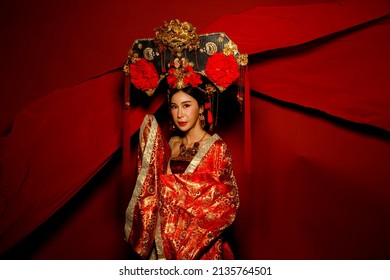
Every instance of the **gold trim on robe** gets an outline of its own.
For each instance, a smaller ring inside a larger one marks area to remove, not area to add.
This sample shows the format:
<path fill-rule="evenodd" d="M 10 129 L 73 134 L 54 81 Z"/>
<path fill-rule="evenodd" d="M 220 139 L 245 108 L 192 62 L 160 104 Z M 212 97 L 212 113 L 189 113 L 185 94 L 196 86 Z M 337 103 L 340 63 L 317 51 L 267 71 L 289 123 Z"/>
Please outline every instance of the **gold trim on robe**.
<path fill-rule="evenodd" d="M 131 200 L 130 200 L 126 215 L 125 232 L 126 240 L 129 237 L 133 222 L 132 218 L 134 214 L 134 206 L 138 199 L 140 195 L 142 187 L 144 184 L 149 165 L 150 159 L 151 161 L 152 153 L 153 143 L 156 137 L 157 129 L 157 123 L 155 119 L 153 119 L 150 130 L 146 145 L 143 150 L 142 161 L 142 166 L 137 178 L 136 183 Z M 145 121 L 148 116 L 146 116 L 141 126 L 141 131 L 144 131 L 146 123 Z M 140 133 L 139 140 L 141 144 L 145 142 L 143 138 L 143 133 Z"/>

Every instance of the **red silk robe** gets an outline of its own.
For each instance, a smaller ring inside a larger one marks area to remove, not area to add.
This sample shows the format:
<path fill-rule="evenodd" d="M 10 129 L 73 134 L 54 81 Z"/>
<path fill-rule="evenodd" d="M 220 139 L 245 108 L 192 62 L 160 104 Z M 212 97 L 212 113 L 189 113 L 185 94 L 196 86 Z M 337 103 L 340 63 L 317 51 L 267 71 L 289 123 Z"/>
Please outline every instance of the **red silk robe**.
<path fill-rule="evenodd" d="M 171 150 L 170 146 L 164 139 L 156 121 L 153 116 L 146 116 L 140 130 L 140 139 L 138 159 L 138 175 L 135 188 L 126 213 L 125 236 L 128 241 L 142 258 L 161 259 L 233 259 L 233 254 L 223 234 L 224 230 L 231 225 L 236 216 L 239 204 L 237 184 L 232 169 L 232 159 L 227 146 L 216 133 L 206 141 L 192 160 L 184 173 L 172 174 L 169 165 Z"/>

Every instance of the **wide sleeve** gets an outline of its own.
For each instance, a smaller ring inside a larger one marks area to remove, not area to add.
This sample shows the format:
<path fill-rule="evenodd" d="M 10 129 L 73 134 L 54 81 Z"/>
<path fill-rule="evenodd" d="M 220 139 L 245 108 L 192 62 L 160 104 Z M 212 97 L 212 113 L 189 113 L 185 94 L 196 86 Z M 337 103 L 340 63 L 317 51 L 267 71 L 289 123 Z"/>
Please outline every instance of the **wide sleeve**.
<path fill-rule="evenodd" d="M 158 189 L 157 187 L 159 174 L 166 172 L 166 168 L 170 153 L 169 144 L 165 141 L 154 117 L 147 115 L 144 120 L 141 126 L 137 161 L 138 159 L 138 175 L 132 196 L 126 211 L 125 234 L 125 238 L 132 246 L 137 253 L 143 258 L 148 258 L 153 246 L 156 228 L 158 212 Z"/>
<path fill-rule="evenodd" d="M 166 178 L 172 182 L 165 182 L 165 193 L 166 203 L 169 203 L 169 207 L 164 207 L 165 214 L 172 214 L 167 218 L 165 230 L 166 235 L 165 244 L 172 258 L 179 259 L 197 259 L 201 258 L 203 254 L 209 250 L 220 237 L 223 231 L 232 224 L 235 219 L 239 205 L 239 201 L 237 185 L 232 168 L 232 159 L 229 151 L 224 143 L 218 143 L 203 159 L 204 165 L 213 167 L 206 170 L 201 167 L 193 173 L 177 174 Z"/>

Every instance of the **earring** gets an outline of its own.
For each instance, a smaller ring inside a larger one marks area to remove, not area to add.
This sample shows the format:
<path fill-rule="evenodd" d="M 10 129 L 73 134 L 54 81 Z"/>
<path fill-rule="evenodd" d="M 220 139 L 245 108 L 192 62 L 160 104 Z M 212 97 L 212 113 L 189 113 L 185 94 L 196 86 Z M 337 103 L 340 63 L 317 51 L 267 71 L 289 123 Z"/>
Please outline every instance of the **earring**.
<path fill-rule="evenodd" d="M 175 131 L 176 129 L 176 127 L 172 120 L 170 120 L 170 129 L 171 131 Z"/>
<path fill-rule="evenodd" d="M 203 112 L 199 115 L 200 123 L 203 129 L 205 126 L 205 118 L 203 114 Z"/>

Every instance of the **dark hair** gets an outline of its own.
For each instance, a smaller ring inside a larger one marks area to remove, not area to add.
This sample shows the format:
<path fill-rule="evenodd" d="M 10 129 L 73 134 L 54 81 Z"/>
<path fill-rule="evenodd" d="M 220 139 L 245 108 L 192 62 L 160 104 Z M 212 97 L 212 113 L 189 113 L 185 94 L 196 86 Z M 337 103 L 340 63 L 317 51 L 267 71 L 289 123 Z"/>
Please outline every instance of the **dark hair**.
<path fill-rule="evenodd" d="M 171 100 L 173 95 L 178 92 L 181 91 L 182 91 L 194 98 L 197 102 L 199 106 L 200 107 L 205 105 L 206 101 L 206 97 L 204 93 L 198 88 L 190 86 L 188 86 L 184 88 L 179 90 L 177 88 L 175 91 L 171 91 L 169 94 L 169 101 Z M 168 105 L 170 105 L 169 103 Z"/>

